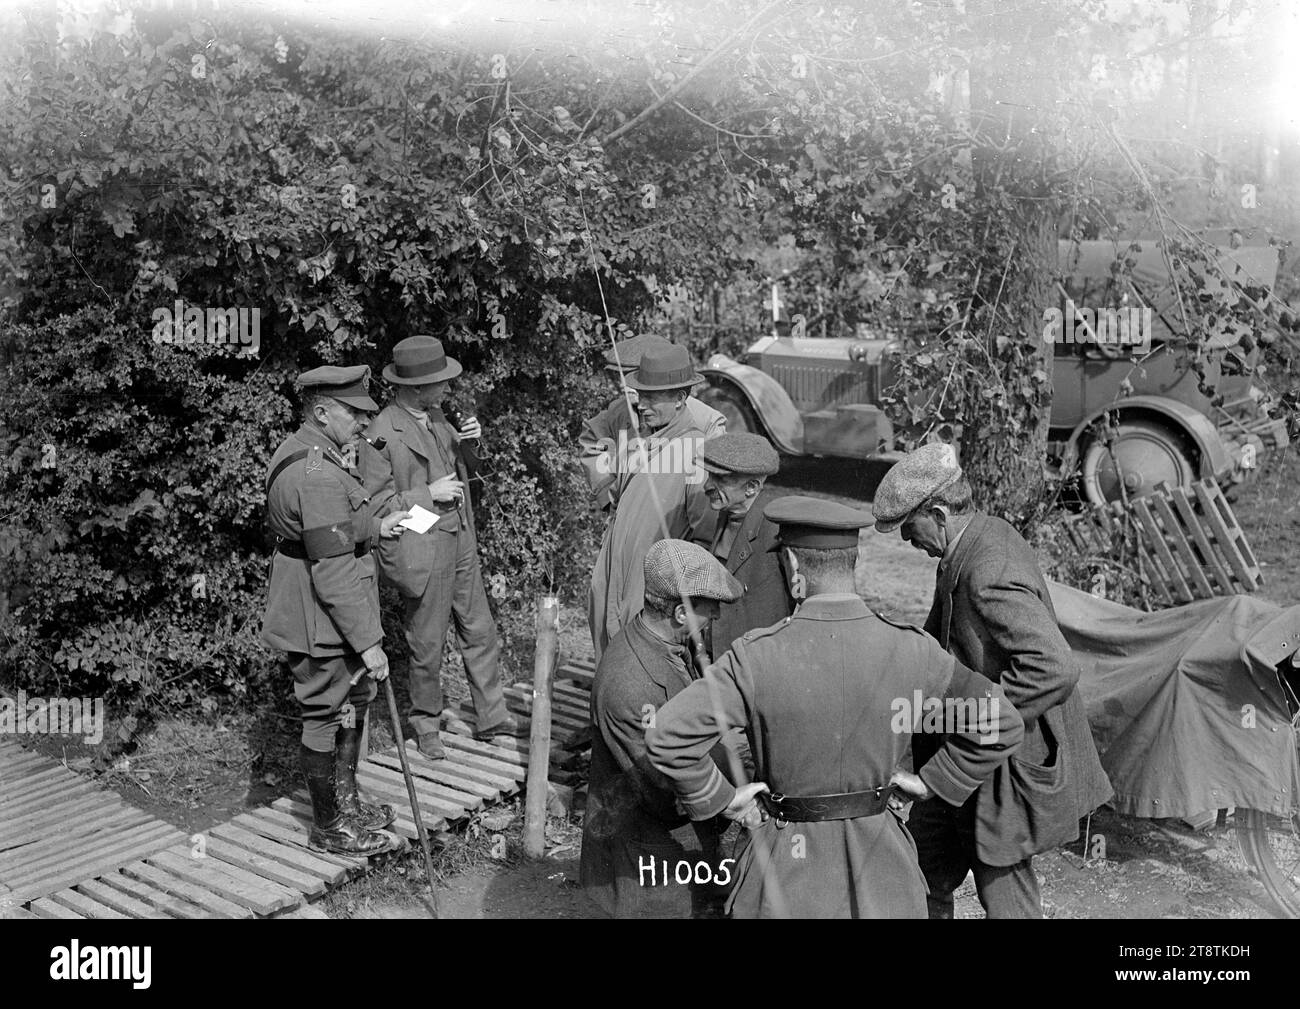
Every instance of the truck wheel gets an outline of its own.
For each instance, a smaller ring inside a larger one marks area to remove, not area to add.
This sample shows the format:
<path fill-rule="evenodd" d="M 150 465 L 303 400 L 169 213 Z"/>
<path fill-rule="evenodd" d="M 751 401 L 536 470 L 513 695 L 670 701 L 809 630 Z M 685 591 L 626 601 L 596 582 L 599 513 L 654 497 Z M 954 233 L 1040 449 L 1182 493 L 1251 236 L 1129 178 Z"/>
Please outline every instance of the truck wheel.
<path fill-rule="evenodd" d="M 1098 439 L 1090 442 L 1085 451 L 1082 464 L 1082 488 L 1089 503 L 1096 505 L 1122 499 L 1115 464 L 1122 470 L 1126 492 L 1130 499 L 1151 494 L 1162 481 L 1173 486 L 1189 486 L 1195 478 L 1195 469 L 1191 455 L 1182 438 L 1169 427 L 1147 419 L 1128 419 L 1120 422 L 1116 439 L 1108 451 L 1105 443 Z"/>
<path fill-rule="evenodd" d="M 751 407 L 742 393 L 723 385 L 710 385 L 700 393 L 698 398 L 707 405 L 719 411 L 725 417 L 727 433 L 749 433 L 764 434 Z"/>
<path fill-rule="evenodd" d="M 1300 918 L 1300 815 L 1293 814 L 1290 820 L 1255 809 L 1238 808 L 1234 814 L 1238 838 L 1243 855 L 1283 916 L 1289 918 Z"/>

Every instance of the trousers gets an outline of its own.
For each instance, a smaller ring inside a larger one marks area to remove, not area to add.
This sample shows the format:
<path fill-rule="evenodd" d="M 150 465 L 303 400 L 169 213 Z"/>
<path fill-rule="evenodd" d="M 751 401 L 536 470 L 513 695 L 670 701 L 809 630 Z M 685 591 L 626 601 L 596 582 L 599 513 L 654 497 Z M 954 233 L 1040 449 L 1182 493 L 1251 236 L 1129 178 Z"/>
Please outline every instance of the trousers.
<path fill-rule="evenodd" d="M 410 725 L 416 734 L 437 731 L 444 705 L 440 674 L 445 639 L 449 628 L 454 625 L 457 643 L 461 652 L 478 728 L 482 730 L 503 722 L 507 713 L 500 676 L 498 632 L 485 592 L 474 533 L 464 525 L 453 534 L 435 529 L 426 535 L 434 536 L 435 558 L 432 575 L 421 597 L 405 597 L 404 632 L 410 653 L 409 690 L 411 700 Z"/>
<path fill-rule="evenodd" d="M 347 716 L 344 705 L 350 704 L 353 708 L 352 717 L 356 726 L 362 725 L 367 707 L 377 693 L 376 683 L 368 676 L 363 676 L 354 686 L 350 682 L 351 678 L 366 667 L 358 654 L 349 654 L 320 658 L 300 653 L 289 653 L 287 661 L 294 679 L 294 692 L 299 704 L 302 717 L 301 742 L 310 749 L 325 753 L 333 750 L 337 731 Z"/>
<path fill-rule="evenodd" d="M 912 804 L 908 825 L 917 846 L 918 859 L 928 887 L 927 905 L 930 919 L 950 919 L 954 917 L 954 892 L 969 871 L 973 874 L 978 897 L 989 919 L 1029 919 L 1042 917 L 1040 892 L 1030 857 L 1010 866 L 991 866 L 977 859 L 975 838 L 975 802 L 973 797 L 960 807 L 955 807 L 938 798 Z"/>

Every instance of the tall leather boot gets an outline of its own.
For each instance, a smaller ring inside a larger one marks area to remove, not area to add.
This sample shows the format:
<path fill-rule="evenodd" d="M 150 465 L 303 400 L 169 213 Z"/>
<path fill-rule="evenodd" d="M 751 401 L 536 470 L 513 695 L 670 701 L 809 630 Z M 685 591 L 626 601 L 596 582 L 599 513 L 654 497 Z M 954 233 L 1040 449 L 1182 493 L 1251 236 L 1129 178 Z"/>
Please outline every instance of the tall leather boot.
<path fill-rule="evenodd" d="M 340 810 L 351 817 L 367 830 L 376 831 L 387 827 L 395 820 L 396 814 L 391 805 L 370 803 L 360 791 L 356 778 L 362 732 L 361 728 L 339 727 L 336 738 L 336 795 Z M 357 722 L 364 725 L 364 715 L 358 712 Z"/>
<path fill-rule="evenodd" d="M 390 842 L 385 836 L 365 829 L 359 823 L 339 809 L 336 794 L 335 752 L 317 752 L 305 745 L 300 745 L 300 761 L 312 802 L 314 822 L 309 835 L 309 848 L 342 854 L 371 855 L 389 850 Z"/>

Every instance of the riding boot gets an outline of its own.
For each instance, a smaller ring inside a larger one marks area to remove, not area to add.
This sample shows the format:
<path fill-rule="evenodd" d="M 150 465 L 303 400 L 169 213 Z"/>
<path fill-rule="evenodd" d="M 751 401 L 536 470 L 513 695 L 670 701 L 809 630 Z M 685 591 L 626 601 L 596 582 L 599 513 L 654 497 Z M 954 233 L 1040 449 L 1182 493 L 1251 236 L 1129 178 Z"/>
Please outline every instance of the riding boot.
<path fill-rule="evenodd" d="M 340 810 L 354 819 L 367 830 L 376 831 L 387 827 L 395 820 L 396 814 L 391 805 L 370 803 L 360 791 L 356 776 L 362 732 L 361 728 L 340 727 L 337 733 L 335 754 L 337 783 L 336 794 Z M 358 717 L 357 722 L 364 724 L 363 717 Z"/>
<path fill-rule="evenodd" d="M 300 750 L 300 761 L 311 799 L 314 820 L 309 837 L 309 847 L 314 850 L 344 854 L 373 855 L 389 850 L 391 841 L 384 835 L 371 832 L 339 809 L 336 792 L 335 752 L 319 752 L 302 744 Z"/>

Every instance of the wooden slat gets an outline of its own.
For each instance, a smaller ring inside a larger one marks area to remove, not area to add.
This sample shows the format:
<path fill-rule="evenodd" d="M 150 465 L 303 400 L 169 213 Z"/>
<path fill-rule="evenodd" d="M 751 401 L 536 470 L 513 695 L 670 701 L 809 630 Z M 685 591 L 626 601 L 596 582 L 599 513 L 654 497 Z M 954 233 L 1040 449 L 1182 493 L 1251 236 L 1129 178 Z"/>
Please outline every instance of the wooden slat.
<path fill-rule="evenodd" d="M 1205 564 L 1222 594 L 1229 595 L 1236 593 L 1230 573 L 1202 527 L 1192 504 L 1183 488 L 1180 486 L 1169 488 L 1169 496 L 1185 527 L 1198 547 Z"/>
<path fill-rule="evenodd" d="M 12 842 L 37 830 L 45 829 L 58 830 L 60 825 L 68 822 L 94 818 L 102 814 L 106 814 L 127 805 L 111 793 L 99 793 L 68 803 L 57 804 L 47 811 L 35 812 L 16 819 L 7 819 L 0 824 L 0 849 Z"/>
<path fill-rule="evenodd" d="M 62 904 L 53 901 L 48 898 L 40 898 L 31 902 L 32 911 L 43 918 L 52 919 L 75 920 L 85 920 L 87 916 L 81 914 Z"/>
<path fill-rule="evenodd" d="M 1168 604 L 1174 604 L 1178 601 L 1175 596 L 1176 590 L 1148 543 L 1135 519 L 1130 517 L 1128 521 L 1128 528 L 1125 537 L 1125 542 L 1131 543 L 1133 551 L 1143 569 L 1148 573 L 1151 584 Z"/>
<path fill-rule="evenodd" d="M 19 878 L 27 874 L 28 869 L 62 860 L 69 854 L 84 850 L 122 832 L 160 822 L 134 807 L 125 807 L 92 822 L 79 821 L 75 829 L 69 829 L 10 850 L 0 855 L 0 879 Z"/>
<path fill-rule="evenodd" d="M 515 759 L 501 759 L 508 756 L 504 751 L 487 748 L 487 754 L 481 749 L 484 745 L 466 737 L 448 736 L 443 741 L 446 748 L 460 751 L 459 761 L 470 766 L 476 766 L 493 773 L 521 782 L 526 775 L 526 761 Z"/>
<path fill-rule="evenodd" d="M 24 816 L 52 805 L 93 794 L 102 794 L 102 790 L 95 785 L 88 782 L 81 782 L 65 789 L 56 796 L 47 797 L 39 795 L 28 797 L 0 811 L 5 819 Z"/>
<path fill-rule="evenodd" d="M 127 863 L 144 857 L 159 849 L 183 839 L 183 835 L 168 825 L 159 823 L 143 830 L 141 834 L 103 848 L 74 861 L 50 869 L 47 875 L 18 884 L 13 884 L 15 892 L 21 892 L 30 897 L 44 894 L 87 878 L 93 878 Z"/>
<path fill-rule="evenodd" d="M 460 791 L 416 775 L 412 771 L 412 779 L 417 795 L 453 809 L 472 810 L 480 808 L 483 804 L 482 799 L 476 795 Z M 403 797 L 407 796 L 403 773 L 379 765 L 368 762 L 358 770 L 358 781 L 369 781 L 377 777 L 400 789 Z"/>
<path fill-rule="evenodd" d="M 171 919 L 170 915 L 152 905 L 99 882 L 91 880 L 79 884 L 75 889 L 85 895 L 104 905 L 136 919 Z"/>
<path fill-rule="evenodd" d="M 103 874 L 95 883 L 106 888 L 117 890 L 141 902 L 154 907 L 174 918 L 191 920 L 206 919 L 215 916 L 212 911 L 167 893 L 141 881 L 125 875 L 119 871 Z"/>
<path fill-rule="evenodd" d="M 85 780 L 57 766 L 53 766 L 22 777 L 21 779 L 8 783 L 0 794 L 0 810 L 22 798 L 33 795 L 57 794 L 59 785 L 84 781 Z"/>
<path fill-rule="evenodd" d="M 210 834 L 206 842 L 207 855 L 308 896 L 317 896 L 326 890 L 325 882 L 317 876 L 302 871 L 287 862 L 266 856 L 247 849 Z"/>
<path fill-rule="evenodd" d="M 278 910 L 296 905 L 302 898 L 269 881 L 254 884 L 237 876 L 233 866 L 228 870 L 212 859 L 193 859 L 188 857 L 189 848 L 159 852 L 147 858 L 148 863 L 185 881 L 207 889 L 225 899 L 248 908 L 259 915 L 268 915 Z"/>
<path fill-rule="evenodd" d="M 166 835 L 174 838 L 180 835 L 174 827 L 152 819 L 136 810 L 136 815 L 144 815 L 144 821 L 123 826 L 111 825 L 108 830 L 75 836 L 48 850 L 33 852 L 30 859 L 3 874 L 5 884 L 17 891 L 20 884 L 45 877 L 86 863 L 95 864 L 119 850 L 131 848 L 150 837 Z"/>
<path fill-rule="evenodd" d="M 49 895 L 48 899 L 53 902 L 64 906 L 89 919 L 116 920 L 128 920 L 130 916 L 105 905 L 85 895 L 72 890 L 59 890 Z"/>
<path fill-rule="evenodd" d="M 297 919 L 330 920 L 329 915 L 319 908 L 304 903 L 301 907 L 274 915 L 273 919 Z"/>
<path fill-rule="evenodd" d="M 205 909 L 223 918 L 251 919 L 255 914 L 248 908 L 220 896 L 204 886 L 191 883 L 145 862 L 133 862 L 123 867 L 121 873 Z"/>
<path fill-rule="evenodd" d="M 306 850 L 245 829 L 233 822 L 211 828 L 211 835 L 261 855 L 295 867 L 298 871 L 309 874 L 332 886 L 341 883 L 349 876 L 348 868 L 323 860 Z"/>
<path fill-rule="evenodd" d="M 1138 498 L 1132 502 L 1131 507 L 1147 536 L 1149 543 L 1158 556 L 1181 602 L 1185 603 L 1194 601 L 1195 597 L 1183 575 L 1144 498 Z"/>
<path fill-rule="evenodd" d="M 1192 545 L 1187 538 L 1181 522 L 1171 506 L 1168 496 L 1158 488 L 1157 493 L 1149 497 L 1150 504 L 1162 521 L 1166 540 L 1171 543 L 1182 560 L 1189 575 L 1191 585 L 1200 598 L 1213 598 L 1214 591 Z"/>
<path fill-rule="evenodd" d="M 41 917 L 20 906 L 10 906 L 0 907 L 0 920 L 16 920 L 37 919 Z"/>
<path fill-rule="evenodd" d="M 34 773 L 38 770 L 51 766 L 51 762 L 46 758 L 33 754 L 29 754 L 19 749 L 19 756 L 9 757 L 0 755 L 0 786 L 6 786 Z"/>
<path fill-rule="evenodd" d="M 313 857 L 342 868 L 351 876 L 365 869 L 368 863 L 365 858 L 311 850 L 308 845 L 309 827 L 292 815 L 267 807 L 263 807 L 235 818 L 232 823 L 251 832 L 260 834 L 282 843 L 298 846 Z"/>
<path fill-rule="evenodd" d="M 1255 588 L 1255 582 L 1232 541 L 1231 535 L 1210 494 L 1202 482 L 1195 482 L 1192 489 L 1204 512 L 1203 516 L 1223 556 L 1241 587 L 1247 591 Z"/>
<path fill-rule="evenodd" d="M 1261 572 L 1257 561 L 1241 527 L 1237 521 L 1234 513 L 1217 482 L 1211 479 L 1200 481 L 1228 533 L 1229 540 L 1240 555 L 1252 580 L 1251 588 L 1257 588 L 1262 580 Z"/>
<path fill-rule="evenodd" d="M 500 796 L 500 790 L 469 776 L 457 773 L 455 767 L 448 767 L 448 761 L 430 761 L 426 759 L 418 762 L 407 755 L 412 775 L 449 785 L 460 791 L 475 795 L 485 800 L 494 801 Z M 370 762 L 392 770 L 401 770 L 400 758 L 383 753 L 374 753 L 368 758 Z"/>

